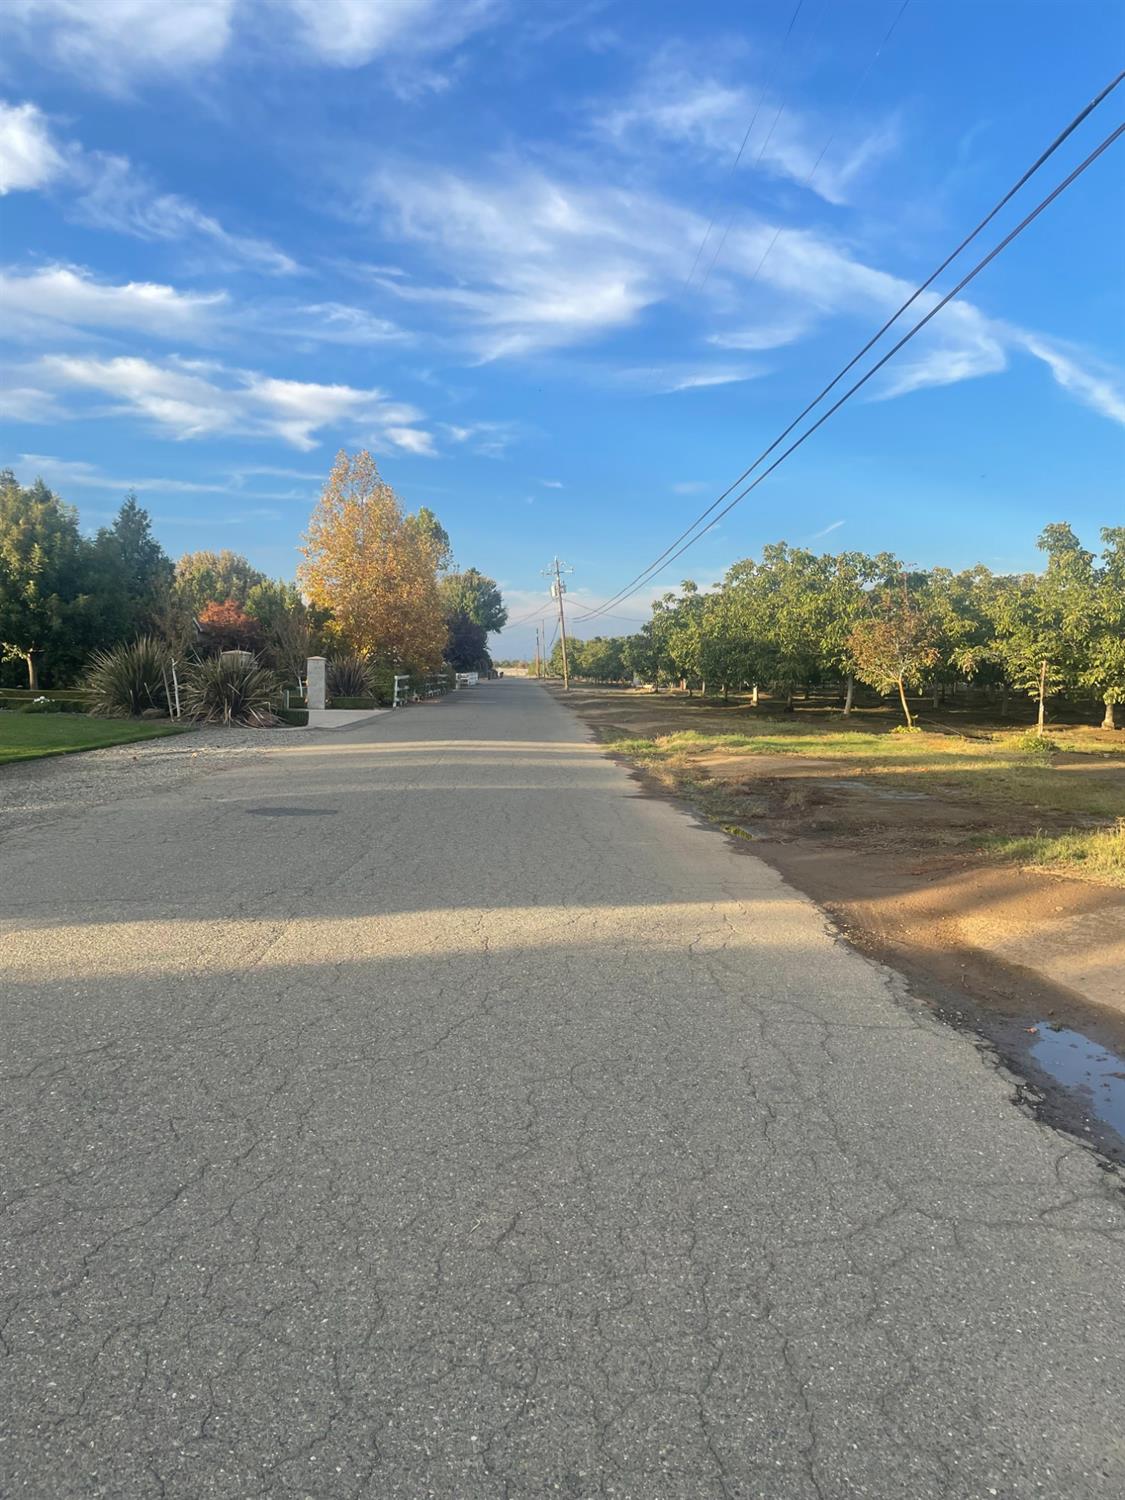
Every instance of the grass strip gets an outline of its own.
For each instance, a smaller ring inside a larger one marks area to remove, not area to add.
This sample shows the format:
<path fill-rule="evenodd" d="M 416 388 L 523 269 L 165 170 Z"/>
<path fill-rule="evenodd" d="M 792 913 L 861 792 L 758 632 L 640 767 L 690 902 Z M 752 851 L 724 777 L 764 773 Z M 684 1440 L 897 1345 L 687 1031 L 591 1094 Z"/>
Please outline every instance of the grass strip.
<path fill-rule="evenodd" d="M 141 722 L 130 720 L 99 719 L 69 714 L 48 714 L 26 715 L 14 712 L 2 712 L 0 716 L 0 764 L 102 748 L 182 733 L 180 726 L 162 722 Z"/>

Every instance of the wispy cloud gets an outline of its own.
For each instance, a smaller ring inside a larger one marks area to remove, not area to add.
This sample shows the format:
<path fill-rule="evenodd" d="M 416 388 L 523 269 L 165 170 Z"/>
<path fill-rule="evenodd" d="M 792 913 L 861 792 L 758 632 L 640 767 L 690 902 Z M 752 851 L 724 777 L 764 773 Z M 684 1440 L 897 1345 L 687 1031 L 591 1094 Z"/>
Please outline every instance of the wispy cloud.
<path fill-rule="evenodd" d="M 186 293 L 164 284 L 145 282 L 111 283 L 98 279 L 82 267 L 53 265 L 26 272 L 0 268 L 0 335 L 37 341 L 50 338 L 71 337 L 76 329 L 135 331 L 168 339 L 197 334 L 213 327 L 214 315 L 229 302 L 225 292 Z"/>
<path fill-rule="evenodd" d="M 564 488 L 562 481 L 542 479 L 539 482 L 543 487 L 553 489 L 560 489 Z"/>
<path fill-rule="evenodd" d="M 1125 377 L 1119 372 L 1085 368 L 1077 362 L 1080 356 L 1057 342 L 1032 334 L 1020 335 L 1023 348 L 1046 365 L 1058 384 L 1084 404 L 1114 422 L 1125 424 Z"/>
<path fill-rule="evenodd" d="M 817 119 L 788 99 L 763 95 L 764 79 L 748 84 L 715 76 L 713 72 L 683 66 L 675 49 L 662 49 L 631 91 L 612 110 L 599 114 L 597 123 L 604 136 L 621 146 L 651 153 L 654 140 L 724 167 L 733 164 L 741 148 L 740 167 L 790 179 L 835 205 L 847 202 L 852 186 L 865 170 L 897 148 L 900 133 L 893 118 L 837 133 L 834 123 Z"/>
<path fill-rule="evenodd" d="M 172 358 L 161 362 L 130 356 L 102 359 L 72 355 L 44 356 L 38 364 L 42 382 L 54 391 L 90 391 L 106 397 L 109 404 L 100 408 L 101 414 L 137 414 L 174 438 L 185 439 L 231 434 L 275 437 L 305 452 L 317 447 L 323 429 L 361 426 L 387 445 L 409 452 L 427 452 L 431 439 L 417 424 L 422 415 L 412 406 L 391 400 L 384 391 L 275 378 L 252 370 L 228 369 L 216 363 Z"/>
<path fill-rule="evenodd" d="M 116 477 L 108 475 L 96 465 L 85 461 L 67 460 L 42 454 L 26 453 L 20 455 L 18 461 L 21 471 L 42 478 L 47 482 L 60 487 L 122 492 L 134 489 L 140 492 L 175 493 L 228 493 L 231 487 L 229 483 L 191 481 L 163 477 Z"/>
<path fill-rule="evenodd" d="M 320 61 L 344 67 L 360 67 L 381 56 L 417 56 L 445 52 L 491 22 L 501 10 L 500 0 L 397 0 L 392 3 L 367 0 L 282 0 L 282 7 L 290 10 L 300 47 L 310 50 Z"/>
<path fill-rule="evenodd" d="M 237 267 L 248 266 L 272 275 L 292 275 L 300 269 L 294 259 L 263 238 L 231 230 L 184 195 L 161 191 L 124 156 L 85 149 L 79 142 L 58 140 L 44 114 L 34 104 L 9 105 L 0 100 L 0 194 L 16 189 L 65 191 L 65 212 L 83 224 L 149 241 L 207 244 L 217 265 Z M 0 7 L 0 27 L 6 12 Z"/>
<path fill-rule="evenodd" d="M 0 34 L 8 43 L 79 77 L 87 87 L 120 93 L 130 89 L 134 81 L 155 74 L 187 73 L 219 63 L 235 41 L 278 52 L 297 63 L 359 68 L 378 58 L 401 61 L 428 58 L 450 51 L 503 12 L 501 0 L 5 0 L 0 10 Z M 416 86 L 440 87 L 445 78 L 423 74 Z"/>
<path fill-rule="evenodd" d="M 300 269 L 294 258 L 265 239 L 231 230 L 191 200 L 176 193 L 160 192 L 126 157 L 98 152 L 87 153 L 75 148 L 70 157 L 70 173 L 78 189 L 70 210 L 84 224 L 150 241 L 203 242 L 211 246 L 218 266 L 249 266 L 272 275 L 292 275 Z"/>
<path fill-rule="evenodd" d="M 842 519 L 832 522 L 820 530 L 810 535 L 807 539 L 809 541 L 815 541 L 823 538 L 838 530 L 846 524 L 846 520 Z"/>
<path fill-rule="evenodd" d="M 76 74 L 98 89 L 122 90 L 133 75 L 155 71 L 186 71 L 215 61 L 228 46 L 236 0 L 183 0 L 176 4 L 155 3 L 151 0 L 6 0 L 0 10 L 0 33 L 10 46 L 20 46 L 35 56 Z"/>

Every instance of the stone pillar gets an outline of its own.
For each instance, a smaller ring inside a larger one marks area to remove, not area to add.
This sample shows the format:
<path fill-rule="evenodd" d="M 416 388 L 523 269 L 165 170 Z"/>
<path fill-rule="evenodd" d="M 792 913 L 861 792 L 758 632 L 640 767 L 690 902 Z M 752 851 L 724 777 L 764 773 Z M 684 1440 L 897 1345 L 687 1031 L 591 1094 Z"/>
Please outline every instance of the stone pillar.
<path fill-rule="evenodd" d="M 307 692 L 307 705 L 309 710 L 324 710 L 326 706 L 326 658 L 317 656 L 307 659 L 306 670 Z"/>

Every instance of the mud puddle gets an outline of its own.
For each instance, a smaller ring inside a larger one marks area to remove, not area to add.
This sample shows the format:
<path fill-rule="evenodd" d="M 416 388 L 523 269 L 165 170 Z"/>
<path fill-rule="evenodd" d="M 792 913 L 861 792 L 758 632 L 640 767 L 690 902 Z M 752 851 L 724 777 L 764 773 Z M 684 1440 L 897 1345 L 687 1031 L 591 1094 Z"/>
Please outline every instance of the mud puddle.
<path fill-rule="evenodd" d="M 1117 1132 L 1125 1145 L 1125 1055 L 1120 1055 L 1079 1031 L 1043 1022 L 1028 1051 L 1029 1072 L 1043 1074 L 1055 1084 L 1068 1090 L 1080 1105 L 1084 1105 L 1093 1120 Z"/>

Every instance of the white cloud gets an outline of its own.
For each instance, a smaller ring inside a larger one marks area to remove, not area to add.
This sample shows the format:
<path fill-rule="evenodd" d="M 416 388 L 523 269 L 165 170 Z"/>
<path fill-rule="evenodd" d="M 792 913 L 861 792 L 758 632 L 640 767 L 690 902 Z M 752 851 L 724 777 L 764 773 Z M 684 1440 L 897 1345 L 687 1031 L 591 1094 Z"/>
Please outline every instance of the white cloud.
<path fill-rule="evenodd" d="M 134 356 L 101 359 L 70 355 L 44 357 L 38 365 L 47 383 L 55 388 L 93 391 L 110 399 L 110 413 L 139 415 L 178 439 L 234 434 L 276 437 L 305 452 L 318 446 L 320 430 L 361 423 L 391 445 L 416 450 L 423 437 L 415 426 L 421 414 L 407 404 L 390 401 L 382 390 L 281 379 L 246 370 L 229 370 L 215 363 L 174 359 L 160 363 Z"/>
<path fill-rule="evenodd" d="M 386 54 L 416 54 L 446 51 L 492 20 L 498 9 L 497 0 L 285 0 L 296 23 L 301 48 L 312 51 L 319 60 L 339 66 L 358 67 Z"/>
<path fill-rule="evenodd" d="M 1021 334 L 1019 340 L 1025 350 L 1047 365 L 1058 384 L 1084 404 L 1116 423 L 1125 424 L 1125 383 L 1119 374 L 1108 372 L 1093 372 L 1082 368 L 1073 356 L 1058 344 L 1034 334 Z"/>
<path fill-rule="evenodd" d="M 402 167 L 382 169 L 370 182 L 371 198 L 391 214 L 391 225 L 404 238 L 422 246 L 430 258 L 459 278 L 445 286 L 422 286 L 397 279 L 384 279 L 381 285 L 405 302 L 438 305 L 474 328 L 473 344 L 484 360 L 564 346 L 626 324 L 664 294 L 669 264 L 682 259 L 690 216 L 669 205 L 621 190 L 565 185 L 540 172 L 507 170 L 490 183 L 453 173 Z"/>
<path fill-rule="evenodd" d="M 192 201 L 174 193 L 159 193 L 125 157 L 95 152 L 86 154 L 76 147 L 72 157 L 72 173 L 79 189 L 72 208 L 77 219 L 94 227 L 129 234 L 146 241 L 186 242 L 199 237 L 213 244 L 222 264 L 251 266 L 274 275 L 293 274 L 300 269 L 293 258 L 264 239 L 232 232 Z"/>
<path fill-rule="evenodd" d="M 539 481 L 543 487 L 553 489 L 560 489 L 564 488 L 562 482 L 555 480 L 548 480 L 544 479 Z"/>
<path fill-rule="evenodd" d="M 201 239 L 210 243 L 219 262 L 229 266 L 247 266 L 276 275 L 289 275 L 301 270 L 294 259 L 264 239 L 231 231 L 196 204 L 176 193 L 161 193 L 123 156 L 87 150 L 74 141 L 61 145 L 53 139 L 45 116 L 31 103 L 13 106 L 0 102 L 0 195 L 13 189 L 67 188 L 66 211 L 81 223 L 150 241 L 188 242 Z"/>
<path fill-rule="evenodd" d="M 63 415 L 52 393 L 34 386 L 18 386 L 13 385 L 0 385 L 0 418 L 13 422 L 30 423 L 42 423 L 59 420 Z"/>
<path fill-rule="evenodd" d="M 705 368 L 694 370 L 690 370 L 668 377 L 659 387 L 664 393 L 669 394 L 742 382 L 753 378 L 761 372 L 750 368 Z"/>
<path fill-rule="evenodd" d="M 79 77 L 86 86 L 120 92 L 135 80 L 151 75 L 196 72 L 219 63 L 235 44 L 271 45 L 300 61 L 347 67 L 364 66 L 377 57 L 413 59 L 448 51 L 494 19 L 502 7 L 498 0 L 4 0 L 0 10 L 0 38 Z M 441 76 L 423 76 L 420 81 L 430 88 L 443 86 Z"/>
<path fill-rule="evenodd" d="M 707 487 L 703 481 L 687 481 L 675 483 L 671 486 L 673 493 L 684 495 L 698 493 Z"/>
<path fill-rule="evenodd" d="M 97 280 L 84 268 L 54 265 L 27 272 L 0 269 L 0 331 L 7 336 L 34 339 L 71 335 L 75 328 L 131 330 L 168 338 L 197 334 L 211 327 L 213 314 L 227 303 L 226 293 L 185 293 L 165 284 L 142 282 L 113 284 Z"/>
<path fill-rule="evenodd" d="M 480 456 L 495 458 L 502 457 L 517 436 L 517 426 L 511 422 L 482 421 L 465 424 L 442 424 L 442 430 L 448 440 L 457 444 L 471 444 L 473 452 Z"/>
<path fill-rule="evenodd" d="M 718 347 L 741 351 L 762 351 L 783 347 L 798 340 L 809 330 L 809 323 L 807 319 L 792 317 L 784 320 L 776 320 L 716 333 L 708 336 L 708 342 Z"/>
<path fill-rule="evenodd" d="M 5 0 L 0 10 L 0 33 L 31 52 L 77 74 L 97 87 L 120 88 L 131 75 L 152 71 L 194 69 L 217 60 L 228 46 L 236 0 L 109 0 Z"/>
<path fill-rule="evenodd" d="M 846 524 L 846 520 L 841 519 L 831 523 L 807 538 L 807 540 L 812 541 L 821 539 L 829 535 L 842 527 Z"/>
<path fill-rule="evenodd" d="M 431 434 L 423 430 L 392 425 L 385 430 L 385 435 L 388 440 L 403 451 L 421 456 L 436 456 L 436 451 Z"/>
<path fill-rule="evenodd" d="M 364 309 L 336 302 L 328 302 L 301 306 L 295 309 L 281 330 L 289 336 L 314 339 L 323 342 L 364 345 L 390 342 L 407 338 L 405 331 L 389 320 L 372 314 Z"/>
<path fill-rule="evenodd" d="M 761 83 L 730 83 L 683 66 L 670 50 L 661 51 L 631 94 L 597 121 L 601 133 L 619 145 L 650 153 L 655 139 L 728 168 L 738 157 L 740 169 L 755 169 L 795 181 L 833 204 L 846 202 L 852 184 L 868 166 L 890 153 L 898 144 L 898 129 L 892 120 L 832 138 L 834 127 L 827 121 L 817 121 L 772 93 L 763 99 Z"/>
<path fill-rule="evenodd" d="M 62 173 L 66 164 L 51 140 L 49 127 L 43 113 L 33 104 L 10 105 L 0 99 L 0 196 L 15 190 L 27 190 L 42 187 Z"/>
<path fill-rule="evenodd" d="M 368 184 L 372 202 L 384 209 L 380 226 L 415 244 L 440 275 L 427 284 L 378 276 L 385 290 L 407 303 L 441 308 L 444 325 L 458 325 L 481 360 L 520 356 L 588 341 L 631 324 L 649 307 L 679 299 L 706 224 L 699 216 L 656 195 L 556 179 L 541 170 L 516 169 L 503 161 L 490 178 L 385 164 Z M 896 310 L 914 289 L 908 280 L 861 261 L 824 233 L 753 219 L 732 229 L 725 242 L 721 270 L 704 289 L 692 287 L 694 303 L 711 320 L 750 292 L 763 311 L 754 321 L 703 333 L 716 347 L 780 347 L 828 317 L 855 319 L 864 331 Z M 971 302 L 959 300 L 948 305 L 880 380 L 878 392 L 883 398 L 1003 371 L 1012 346 L 1027 347 L 1028 334 L 990 318 Z M 1052 348 L 1051 367 L 1060 383 L 1108 416 L 1116 410 L 1113 382 L 1083 370 L 1076 357 Z M 682 371 L 656 368 L 646 376 L 669 392 L 746 379 L 760 372 L 748 367 L 685 366 Z M 914 304 L 918 316 L 934 307 L 939 294 L 929 291 Z M 618 379 L 636 384 L 644 371 L 619 371 Z"/>
<path fill-rule="evenodd" d="M 21 454 L 18 461 L 21 468 L 58 487 L 79 488 L 123 492 L 134 489 L 140 492 L 183 493 L 229 493 L 230 484 L 198 482 L 164 478 L 139 477 L 119 478 L 108 476 L 95 465 L 84 461 L 66 460 L 42 454 Z"/>

